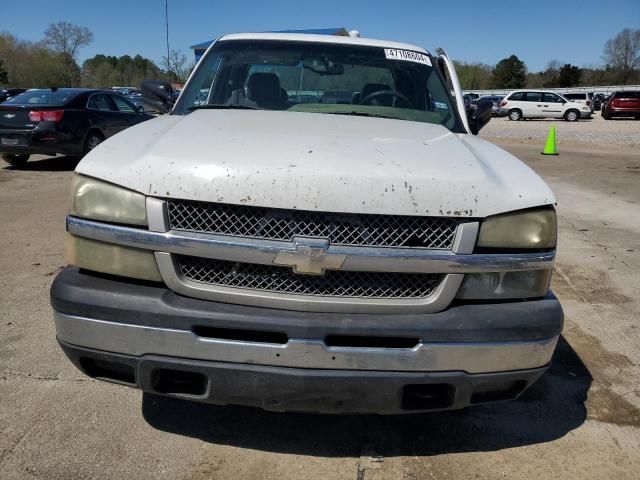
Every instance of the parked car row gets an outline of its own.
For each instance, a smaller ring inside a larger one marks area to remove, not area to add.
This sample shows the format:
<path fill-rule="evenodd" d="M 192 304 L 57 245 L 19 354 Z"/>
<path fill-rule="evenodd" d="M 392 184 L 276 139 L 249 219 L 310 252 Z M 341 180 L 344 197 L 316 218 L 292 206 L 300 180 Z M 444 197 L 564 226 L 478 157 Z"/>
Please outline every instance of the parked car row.
<path fill-rule="evenodd" d="M 128 91 L 126 97 L 116 90 L 103 90 L 71 88 L 53 89 L 0 89 L 0 152 L 4 160 L 13 165 L 25 164 L 31 154 L 50 154 L 83 155 L 107 138 L 122 130 L 153 117 L 144 112 L 142 94 L 136 90 Z M 482 101 L 492 102 L 491 115 L 505 116 L 514 121 L 529 118 L 562 118 L 567 121 L 576 121 L 582 118 L 590 118 L 600 102 L 603 118 L 626 117 L 640 118 L 640 91 L 615 91 L 607 100 L 602 94 L 582 93 L 569 93 L 561 95 L 553 92 L 534 90 L 517 90 L 504 97 L 495 95 L 481 97 L 476 94 L 464 94 L 464 102 L 467 111 L 473 110 Z"/>
<path fill-rule="evenodd" d="M 120 94 L 107 90 L 71 88 L 33 89 L 12 97 L 0 104 L 0 152 L 4 160 L 13 165 L 22 165 L 34 154 L 54 155 L 59 154 L 78 156 L 83 155 L 111 136 L 129 127 L 152 117 Z"/>
<path fill-rule="evenodd" d="M 590 118 L 595 111 L 601 111 L 603 119 L 610 119 L 614 117 L 631 117 L 640 120 L 640 91 L 617 91 L 608 96 L 602 93 L 583 92 L 558 94 L 554 92 L 534 90 L 519 90 L 509 93 L 500 103 L 498 116 L 508 116 L 510 120 L 520 120 L 526 118 L 562 118 L 568 121 Z M 495 96 L 485 96 L 480 98 L 494 100 Z"/>
<path fill-rule="evenodd" d="M 640 119 L 640 91 L 617 91 L 607 96 L 603 93 L 584 92 L 564 93 L 559 93 L 542 90 L 524 89 L 511 92 L 505 97 L 497 95 L 490 95 L 480 96 L 475 93 L 467 93 L 463 96 L 466 109 L 472 109 L 477 102 L 485 100 L 493 102 L 492 115 L 496 116 L 507 117 L 511 120 L 518 120 L 530 118 L 562 118 L 568 121 L 576 121 L 580 119 L 588 119 L 597 111 L 602 111 L 602 118 L 609 119 L 615 117 L 629 117 Z"/>

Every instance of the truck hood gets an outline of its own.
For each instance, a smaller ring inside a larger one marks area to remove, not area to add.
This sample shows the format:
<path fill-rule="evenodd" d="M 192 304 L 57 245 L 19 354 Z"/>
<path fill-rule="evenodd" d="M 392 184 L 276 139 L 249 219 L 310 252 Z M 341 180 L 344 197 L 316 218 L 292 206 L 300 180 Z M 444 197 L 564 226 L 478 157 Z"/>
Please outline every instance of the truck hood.
<path fill-rule="evenodd" d="M 408 121 L 315 113 L 230 110 L 200 110 L 187 115 L 165 115 L 131 128 L 109 139 L 85 157 L 76 169 L 78 173 L 102 179 L 151 196 L 291 209 L 380 214 L 477 217 L 555 203 L 553 193 L 536 174 L 516 158 L 492 144 L 468 134 L 454 134 L 442 126 Z"/>

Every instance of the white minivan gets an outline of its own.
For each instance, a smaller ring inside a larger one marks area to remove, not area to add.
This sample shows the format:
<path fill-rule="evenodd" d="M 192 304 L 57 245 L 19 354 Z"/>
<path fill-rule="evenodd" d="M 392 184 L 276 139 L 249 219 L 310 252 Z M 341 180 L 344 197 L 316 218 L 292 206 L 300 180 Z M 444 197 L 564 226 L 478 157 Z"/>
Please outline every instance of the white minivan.
<path fill-rule="evenodd" d="M 520 90 L 509 93 L 501 103 L 499 116 L 508 116 L 510 120 L 516 121 L 526 118 L 562 118 L 567 121 L 576 121 L 582 118 L 590 118 L 592 113 L 590 108 L 584 104 L 578 102 L 574 102 L 560 95 L 553 92 L 534 90 Z"/>

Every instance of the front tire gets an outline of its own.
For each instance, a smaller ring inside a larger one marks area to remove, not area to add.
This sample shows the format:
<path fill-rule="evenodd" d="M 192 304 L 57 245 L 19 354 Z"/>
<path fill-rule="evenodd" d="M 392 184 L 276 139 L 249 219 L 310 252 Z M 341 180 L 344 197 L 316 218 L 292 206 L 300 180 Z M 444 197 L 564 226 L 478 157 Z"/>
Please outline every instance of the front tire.
<path fill-rule="evenodd" d="M 514 109 L 510 111 L 508 115 L 510 120 L 513 121 L 518 121 L 522 119 L 522 112 L 518 109 Z"/>
<path fill-rule="evenodd" d="M 565 121 L 572 122 L 578 121 L 580 117 L 580 113 L 576 110 L 570 110 L 565 113 L 564 117 Z"/>
<path fill-rule="evenodd" d="M 23 166 L 27 162 L 30 157 L 30 154 L 8 154 L 6 153 L 1 155 L 4 161 L 13 166 Z"/>
<path fill-rule="evenodd" d="M 83 151 L 83 155 L 85 155 L 98 146 L 104 139 L 103 135 L 96 131 L 91 131 L 86 137 Z"/>

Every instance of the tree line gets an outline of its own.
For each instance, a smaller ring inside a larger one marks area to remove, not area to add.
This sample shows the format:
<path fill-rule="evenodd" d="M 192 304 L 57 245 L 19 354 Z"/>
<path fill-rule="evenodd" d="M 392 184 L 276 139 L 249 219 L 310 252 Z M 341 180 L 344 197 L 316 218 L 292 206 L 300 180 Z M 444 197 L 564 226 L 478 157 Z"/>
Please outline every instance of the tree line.
<path fill-rule="evenodd" d="M 152 79 L 166 80 L 172 83 L 184 83 L 193 66 L 193 62 L 189 63 L 186 56 L 178 50 L 172 50 L 167 57 L 163 57 L 161 67 L 151 60 L 138 55 L 107 56 L 99 54 L 78 64 L 79 51 L 93 42 L 93 34 L 88 28 L 65 22 L 58 22 L 50 25 L 45 31 L 43 39 L 35 42 L 20 39 L 8 32 L 0 32 L 0 86 L 31 88 L 68 87 L 83 87 L 138 86 L 143 80 Z"/>
<path fill-rule="evenodd" d="M 7 32 L 0 32 L 0 86 L 32 88 L 58 86 L 85 87 L 136 86 L 145 79 L 160 79 L 175 83 L 184 83 L 193 65 L 181 51 L 172 50 L 159 67 L 151 60 L 138 55 L 107 56 L 99 54 L 78 64 L 78 52 L 93 41 L 93 34 L 88 28 L 65 22 L 58 22 L 49 26 L 44 33 L 44 38 L 36 42 L 22 40 Z M 516 88 L 569 87 L 614 84 L 640 84 L 640 30 L 625 29 L 604 44 L 602 57 L 605 64 L 601 67 L 580 67 L 552 59 L 541 72 L 529 72 L 524 62 L 515 55 L 501 60 L 495 65 L 454 62 L 462 88 L 466 90 L 498 88 L 503 89 Z"/>
<path fill-rule="evenodd" d="M 625 29 L 604 44 L 602 57 L 605 64 L 601 67 L 581 67 L 556 60 L 550 61 L 544 70 L 539 72 L 529 72 L 524 62 L 515 55 L 501 60 L 494 66 L 480 63 L 465 63 L 455 62 L 462 89 L 469 90 L 524 88 L 551 88 L 555 87 L 566 88 L 582 86 L 612 85 L 619 84 L 640 84 L 640 30 Z"/>

